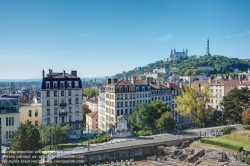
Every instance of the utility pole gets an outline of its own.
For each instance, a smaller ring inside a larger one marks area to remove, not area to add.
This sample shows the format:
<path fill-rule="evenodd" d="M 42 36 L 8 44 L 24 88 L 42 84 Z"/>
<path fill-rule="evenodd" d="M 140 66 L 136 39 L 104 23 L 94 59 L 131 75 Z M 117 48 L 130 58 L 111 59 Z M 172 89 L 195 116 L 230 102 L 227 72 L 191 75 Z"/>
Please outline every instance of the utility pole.
<path fill-rule="evenodd" d="M 55 152 L 56 150 L 56 125 L 55 123 L 54 129 L 55 141 Z"/>
<path fill-rule="evenodd" d="M 89 131 L 89 124 L 88 126 L 88 135 L 87 133 L 88 137 L 88 152 L 89 150 L 89 134 L 90 136 Z"/>

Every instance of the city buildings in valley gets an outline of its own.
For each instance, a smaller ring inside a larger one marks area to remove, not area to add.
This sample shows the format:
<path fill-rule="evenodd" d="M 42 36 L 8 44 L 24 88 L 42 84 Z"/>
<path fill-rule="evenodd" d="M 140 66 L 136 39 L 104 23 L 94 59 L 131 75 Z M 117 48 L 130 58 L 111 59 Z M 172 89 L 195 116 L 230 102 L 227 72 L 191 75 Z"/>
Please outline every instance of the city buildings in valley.
<path fill-rule="evenodd" d="M 42 108 L 41 104 L 22 104 L 21 106 L 20 104 L 20 109 L 19 124 L 24 123 L 28 120 L 32 122 L 33 125 L 38 126 L 42 124 Z"/>
<path fill-rule="evenodd" d="M 74 133 L 80 136 L 82 134 L 81 130 L 82 126 L 82 84 L 81 80 L 77 75 L 77 71 L 71 71 L 71 74 L 65 73 L 65 71 L 57 73 L 52 73 L 54 72 L 49 68 L 49 72 L 46 77 L 43 69 L 43 78 L 41 90 L 42 115 L 42 124 L 51 124 L 55 123 L 66 124 L 70 124 L 72 129 L 72 133 Z"/>
<path fill-rule="evenodd" d="M 96 112 L 93 112 L 86 114 L 86 126 L 90 128 L 87 129 L 94 131 L 98 131 L 98 111 L 94 111 Z"/>
<path fill-rule="evenodd" d="M 18 98 L 19 98 L 19 95 L 15 94 L 5 94 L 0 96 L 0 125 L 2 129 L 2 130 L 1 136 L 2 144 L 6 144 L 11 143 L 11 138 L 12 138 L 14 133 L 19 125 L 19 114 L 20 114 Z"/>

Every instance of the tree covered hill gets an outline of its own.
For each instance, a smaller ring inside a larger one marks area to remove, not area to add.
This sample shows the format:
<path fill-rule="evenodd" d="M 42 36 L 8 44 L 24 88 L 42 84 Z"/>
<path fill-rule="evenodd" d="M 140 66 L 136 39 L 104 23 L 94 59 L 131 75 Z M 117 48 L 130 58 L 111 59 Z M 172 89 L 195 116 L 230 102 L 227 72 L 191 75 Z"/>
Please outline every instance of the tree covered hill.
<path fill-rule="evenodd" d="M 215 55 L 213 56 L 190 56 L 186 59 L 182 59 L 169 61 L 164 62 L 163 60 L 152 63 L 140 68 L 136 68 L 127 72 L 126 71 L 126 76 L 129 77 L 140 75 L 141 75 L 146 72 L 152 72 L 154 68 L 155 69 L 158 68 L 169 67 L 171 70 L 170 76 L 173 73 L 177 73 L 182 76 L 187 75 L 196 75 L 200 73 L 204 73 L 208 76 L 209 76 L 232 73 L 236 68 L 240 70 L 241 71 L 247 71 L 248 68 L 250 68 L 250 62 L 248 61 L 241 60 L 237 58 L 230 58 L 220 55 Z M 197 69 L 201 66 L 209 66 L 214 68 L 211 70 L 199 70 Z M 123 73 L 119 73 L 112 77 L 117 78 L 121 78 Z"/>

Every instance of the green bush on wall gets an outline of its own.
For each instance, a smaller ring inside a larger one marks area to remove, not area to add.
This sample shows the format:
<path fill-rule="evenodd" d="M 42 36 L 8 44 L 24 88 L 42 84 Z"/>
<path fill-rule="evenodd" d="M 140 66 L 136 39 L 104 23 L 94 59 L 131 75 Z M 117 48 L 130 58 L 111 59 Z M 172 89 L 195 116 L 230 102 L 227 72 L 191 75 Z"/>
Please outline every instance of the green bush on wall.
<path fill-rule="evenodd" d="M 215 145 L 223 147 L 237 151 L 241 152 L 243 149 L 243 147 L 241 147 L 237 146 L 222 142 L 214 141 L 215 140 L 210 140 L 203 138 L 201 138 L 200 142 L 203 143 Z"/>
<path fill-rule="evenodd" d="M 246 125 L 245 124 L 244 129 L 249 130 L 250 130 L 250 125 Z"/>

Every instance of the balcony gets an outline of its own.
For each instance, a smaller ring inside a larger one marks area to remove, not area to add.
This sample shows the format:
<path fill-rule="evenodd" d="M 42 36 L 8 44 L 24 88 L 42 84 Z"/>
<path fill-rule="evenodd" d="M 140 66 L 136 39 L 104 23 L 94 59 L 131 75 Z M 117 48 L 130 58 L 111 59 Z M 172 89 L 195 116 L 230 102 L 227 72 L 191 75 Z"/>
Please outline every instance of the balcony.
<path fill-rule="evenodd" d="M 67 112 L 59 112 L 59 115 L 67 115 Z"/>
<path fill-rule="evenodd" d="M 61 109 L 65 109 L 67 105 L 66 103 L 61 103 L 60 106 Z"/>

